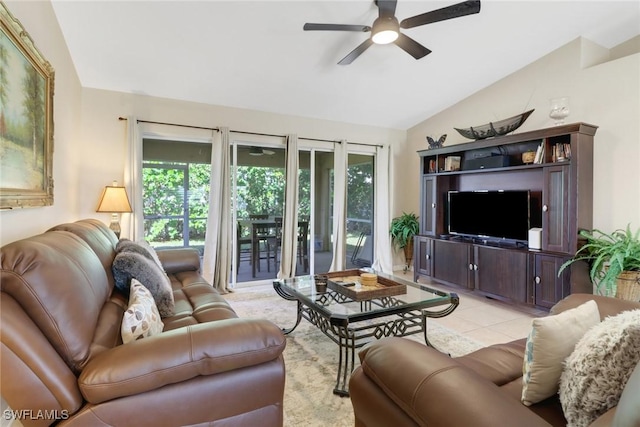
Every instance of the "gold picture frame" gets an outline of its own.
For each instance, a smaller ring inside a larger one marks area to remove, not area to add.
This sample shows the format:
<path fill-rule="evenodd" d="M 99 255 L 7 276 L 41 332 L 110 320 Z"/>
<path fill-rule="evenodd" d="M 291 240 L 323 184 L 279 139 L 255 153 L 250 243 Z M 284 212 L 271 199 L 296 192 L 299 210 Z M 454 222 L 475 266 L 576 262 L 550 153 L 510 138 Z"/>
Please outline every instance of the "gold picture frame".
<path fill-rule="evenodd" d="M 54 70 L 35 46 L 34 42 L 18 20 L 12 16 L 4 3 L 0 1 L 0 209 L 8 209 L 47 206 L 53 204 L 53 178 L 52 174 Z"/>

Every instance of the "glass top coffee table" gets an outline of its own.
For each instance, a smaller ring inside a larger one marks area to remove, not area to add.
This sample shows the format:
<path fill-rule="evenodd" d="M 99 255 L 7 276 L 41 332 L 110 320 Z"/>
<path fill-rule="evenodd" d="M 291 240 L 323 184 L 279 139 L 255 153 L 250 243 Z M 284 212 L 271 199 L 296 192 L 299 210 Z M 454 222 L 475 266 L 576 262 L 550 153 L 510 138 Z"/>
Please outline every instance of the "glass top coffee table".
<path fill-rule="evenodd" d="M 337 395 L 348 396 L 348 379 L 354 368 L 356 350 L 371 341 L 389 336 L 406 336 L 423 332 L 426 345 L 431 346 L 427 336 L 426 319 L 443 317 L 454 311 L 460 302 L 456 293 L 447 293 L 394 276 L 376 272 L 379 290 L 369 292 L 369 288 L 364 286 L 358 275 L 364 272 L 371 273 L 371 269 L 328 273 L 330 286 L 325 290 L 317 289 L 314 276 L 301 276 L 288 279 L 275 280 L 273 284 L 275 291 L 284 299 L 297 302 L 297 319 L 293 327 L 282 330 L 286 334 L 292 332 L 303 318 L 315 326 L 329 338 L 338 345 L 339 357 L 336 385 L 333 391 Z"/>

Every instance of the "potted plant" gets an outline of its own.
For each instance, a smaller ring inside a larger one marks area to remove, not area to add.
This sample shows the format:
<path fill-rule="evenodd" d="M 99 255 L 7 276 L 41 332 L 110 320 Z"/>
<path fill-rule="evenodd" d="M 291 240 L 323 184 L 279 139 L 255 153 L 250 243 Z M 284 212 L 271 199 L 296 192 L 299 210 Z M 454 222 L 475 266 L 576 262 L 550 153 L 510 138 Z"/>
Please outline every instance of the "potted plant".
<path fill-rule="evenodd" d="M 626 230 L 619 229 L 609 234 L 598 230 L 589 231 L 581 230 L 579 234 L 586 239 L 586 243 L 577 251 L 576 255 L 561 266 L 559 273 L 572 263 L 581 260 L 588 262 L 590 268 L 589 272 L 591 280 L 595 283 L 599 292 L 606 295 L 614 295 L 619 298 L 639 301 L 640 297 L 640 229 L 633 234 L 628 224 Z"/>
<path fill-rule="evenodd" d="M 419 226 L 418 217 L 413 213 L 404 213 L 400 216 L 392 219 L 390 230 L 392 241 L 397 249 L 404 249 L 406 263 L 405 270 L 409 268 L 413 257 L 413 238 L 419 231 Z"/>

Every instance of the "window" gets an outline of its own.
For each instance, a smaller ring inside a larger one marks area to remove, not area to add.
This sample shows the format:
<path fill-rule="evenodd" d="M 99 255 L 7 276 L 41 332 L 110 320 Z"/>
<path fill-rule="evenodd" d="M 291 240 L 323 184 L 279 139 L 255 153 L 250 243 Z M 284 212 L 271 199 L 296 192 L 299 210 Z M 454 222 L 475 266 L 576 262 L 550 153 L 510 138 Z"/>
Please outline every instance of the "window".
<path fill-rule="evenodd" d="M 202 256 L 206 229 L 209 195 L 211 149 L 209 144 L 180 141 L 173 141 L 146 139 L 143 142 L 143 188 L 144 238 L 155 247 L 192 247 L 198 249 Z"/>

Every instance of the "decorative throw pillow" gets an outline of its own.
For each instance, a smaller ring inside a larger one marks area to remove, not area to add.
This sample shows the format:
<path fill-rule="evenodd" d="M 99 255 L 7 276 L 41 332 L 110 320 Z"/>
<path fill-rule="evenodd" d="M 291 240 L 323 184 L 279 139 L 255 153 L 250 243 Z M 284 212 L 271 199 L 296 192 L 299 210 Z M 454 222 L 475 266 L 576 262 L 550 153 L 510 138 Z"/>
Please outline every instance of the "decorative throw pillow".
<path fill-rule="evenodd" d="M 635 367 L 640 361 L 640 309 L 623 312 L 615 316 L 608 317 L 585 334 L 566 361 L 560 380 L 559 397 L 569 427 L 587 426 L 611 408 L 617 405 L 623 390 Z"/>
<path fill-rule="evenodd" d="M 164 325 L 161 319 L 153 298 L 148 289 L 135 279 L 133 279 L 130 289 L 129 305 L 124 314 L 121 329 L 122 340 L 125 344 L 131 341 L 140 339 L 162 332 Z"/>
<path fill-rule="evenodd" d="M 523 365 L 523 386 L 521 399 L 522 403 L 528 406 L 541 401 L 556 394 L 563 367 L 563 361 L 570 355 L 579 339 L 592 327 L 600 322 L 599 310 L 595 301 L 591 300 L 581 305 L 558 314 L 532 320 L 532 329 L 527 339 Z"/>
<path fill-rule="evenodd" d="M 148 242 L 143 240 L 136 243 L 147 250 L 150 255 L 152 258 L 156 263 L 160 269 L 164 272 L 164 268 L 155 250 Z"/>
<path fill-rule="evenodd" d="M 154 298 L 158 309 L 162 317 L 166 317 L 174 314 L 175 303 L 170 281 L 166 274 L 158 267 L 153 259 L 145 256 L 137 251 L 122 251 L 116 255 L 112 264 L 112 270 L 114 278 L 115 286 L 126 294 L 129 290 L 131 279 L 136 279 L 149 289 Z"/>
<path fill-rule="evenodd" d="M 149 243 L 145 241 L 135 242 L 125 238 L 121 238 L 118 242 L 115 249 L 116 254 L 122 252 L 135 252 L 140 254 L 154 261 L 163 272 L 164 269 L 154 250 Z"/>

